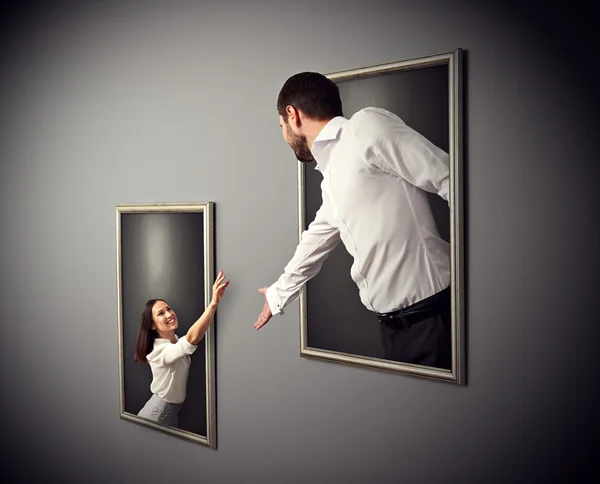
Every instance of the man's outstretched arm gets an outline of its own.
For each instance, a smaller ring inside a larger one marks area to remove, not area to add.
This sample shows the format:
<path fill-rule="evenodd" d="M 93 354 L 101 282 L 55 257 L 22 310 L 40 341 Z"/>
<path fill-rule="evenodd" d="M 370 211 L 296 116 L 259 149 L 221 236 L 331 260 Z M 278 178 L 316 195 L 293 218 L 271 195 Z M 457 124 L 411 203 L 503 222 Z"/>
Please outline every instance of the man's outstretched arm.
<path fill-rule="evenodd" d="M 294 255 L 284 269 L 284 273 L 269 287 L 260 288 L 259 292 L 265 296 L 265 304 L 254 325 L 254 329 L 259 329 L 267 323 L 273 315 L 280 314 L 287 305 L 297 299 L 303 285 L 320 271 L 323 263 L 331 252 L 340 243 L 340 237 L 338 229 L 330 225 L 323 216 L 322 206 L 317 212 L 314 220 L 303 233 Z"/>

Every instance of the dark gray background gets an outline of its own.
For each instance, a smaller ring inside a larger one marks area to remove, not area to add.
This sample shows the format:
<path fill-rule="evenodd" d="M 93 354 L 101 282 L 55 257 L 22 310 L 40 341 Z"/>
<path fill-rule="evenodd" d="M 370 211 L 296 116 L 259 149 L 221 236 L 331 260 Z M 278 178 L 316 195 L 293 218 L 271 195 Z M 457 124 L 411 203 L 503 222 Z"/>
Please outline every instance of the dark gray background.
<path fill-rule="evenodd" d="M 0 35 L 0 258 L 3 346 L 0 357 L 3 480 L 10 482 L 144 484 L 183 482 L 233 483 L 532 484 L 597 482 L 590 477 L 598 451 L 598 287 L 598 92 L 594 75 L 595 17 L 578 2 L 519 5 L 476 2 L 299 1 L 295 2 L 164 2 L 57 4 L 2 11 Z M 280 87 L 291 74 L 306 70 L 329 72 L 450 51 L 458 47 L 466 48 L 466 206 L 468 387 L 299 357 L 298 303 L 258 332 L 252 326 L 265 300 L 256 290 L 277 279 L 297 244 L 297 161 L 282 137 L 275 105 Z M 119 419 L 115 203 L 216 201 L 217 264 L 232 281 L 218 312 L 217 364 L 218 446 L 217 451 Z"/>
<path fill-rule="evenodd" d="M 358 288 L 349 275 L 353 259 L 341 242 L 329 256 L 318 275 L 306 284 L 307 304 L 307 346 L 313 348 L 331 350 L 372 357 L 384 358 L 380 332 L 380 324 L 374 313 L 366 309 L 360 300 Z M 449 149 L 449 97 L 448 64 L 383 74 L 371 77 L 338 82 L 345 117 L 349 119 L 359 110 L 371 106 L 384 108 L 394 113 L 410 126 L 447 153 Z M 316 162 L 305 164 L 305 186 L 306 228 L 313 219 L 322 202 L 321 189 L 322 174 L 315 170 Z M 442 238 L 449 242 L 449 212 L 448 203 L 436 194 L 428 194 L 432 211 Z"/>
<path fill-rule="evenodd" d="M 121 213 L 123 340 L 124 385 L 125 411 L 136 415 L 151 396 L 150 387 L 152 375 L 149 364 L 138 364 L 133 361 L 141 313 L 146 301 L 150 299 L 164 299 L 178 315 L 179 326 L 175 333 L 180 337 L 184 336 L 190 327 L 203 313 L 205 304 L 204 213 Z M 186 400 L 182 406 L 179 428 L 205 436 L 207 435 L 205 366 L 205 340 L 203 339 L 192 356 L 188 379 Z"/>

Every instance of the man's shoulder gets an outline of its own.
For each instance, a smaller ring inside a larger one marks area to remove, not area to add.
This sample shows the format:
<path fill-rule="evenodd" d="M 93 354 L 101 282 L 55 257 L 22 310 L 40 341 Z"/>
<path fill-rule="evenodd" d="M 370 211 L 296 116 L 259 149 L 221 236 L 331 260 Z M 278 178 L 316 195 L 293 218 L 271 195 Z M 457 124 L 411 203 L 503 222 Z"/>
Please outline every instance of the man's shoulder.
<path fill-rule="evenodd" d="M 390 111 L 383 108 L 375 107 L 367 107 L 358 111 L 353 115 L 351 116 L 350 121 L 355 124 L 366 123 L 364 122 L 382 121 L 391 120 L 389 119 L 399 120 L 398 116 Z"/>
<path fill-rule="evenodd" d="M 398 130 L 398 128 L 402 128 L 406 125 L 399 117 L 390 111 L 379 107 L 366 107 L 356 112 L 350 119 L 348 125 L 353 136 L 360 146 L 369 145 L 377 140 L 390 135 Z"/>
<path fill-rule="evenodd" d="M 392 112 L 383 108 L 375 107 L 366 107 L 356 112 L 349 120 L 349 126 L 356 135 L 379 135 L 382 131 L 386 132 L 391 128 L 405 125 L 404 121 Z"/>

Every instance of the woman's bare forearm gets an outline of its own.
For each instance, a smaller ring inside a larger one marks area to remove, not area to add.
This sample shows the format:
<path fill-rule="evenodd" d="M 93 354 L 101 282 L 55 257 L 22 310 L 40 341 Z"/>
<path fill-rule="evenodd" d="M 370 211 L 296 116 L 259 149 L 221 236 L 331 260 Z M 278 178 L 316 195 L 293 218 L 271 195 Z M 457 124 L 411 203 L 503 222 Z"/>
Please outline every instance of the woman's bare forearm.
<path fill-rule="evenodd" d="M 223 271 L 221 269 L 213 286 L 212 297 L 211 303 L 206 308 L 204 312 L 200 317 L 190 328 L 186 336 L 189 343 L 196 345 L 201 341 L 212 321 L 217 307 L 230 281 L 223 282 L 225 280 Z"/>
<path fill-rule="evenodd" d="M 191 326 L 186 335 L 186 339 L 187 339 L 189 343 L 196 345 L 201 341 L 208 328 L 213 320 L 217 305 L 211 302 L 207 307 L 204 312 L 196 322 Z"/>

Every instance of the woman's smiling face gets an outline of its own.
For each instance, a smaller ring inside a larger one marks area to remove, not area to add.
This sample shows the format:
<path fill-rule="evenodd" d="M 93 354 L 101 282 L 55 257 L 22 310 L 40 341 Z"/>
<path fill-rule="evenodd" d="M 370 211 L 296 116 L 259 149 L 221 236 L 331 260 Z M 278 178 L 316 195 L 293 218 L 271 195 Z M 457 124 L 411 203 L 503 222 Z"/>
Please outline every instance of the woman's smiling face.
<path fill-rule="evenodd" d="M 156 330 L 159 336 L 160 337 L 170 339 L 170 337 L 178 326 L 178 320 L 176 314 L 165 301 L 157 301 L 152 308 L 153 323 L 151 329 Z"/>

